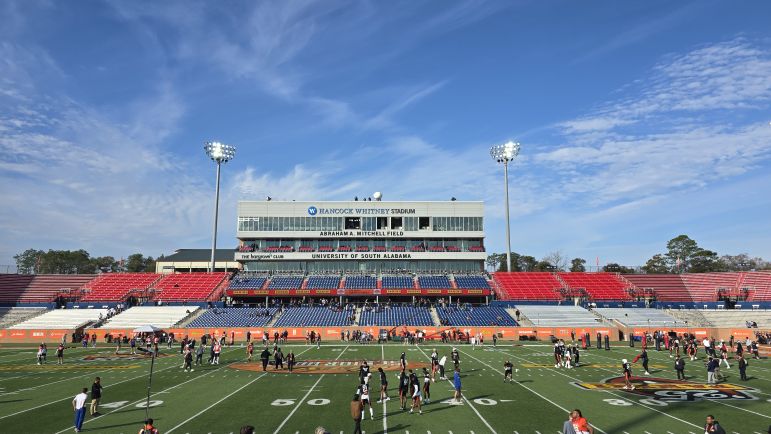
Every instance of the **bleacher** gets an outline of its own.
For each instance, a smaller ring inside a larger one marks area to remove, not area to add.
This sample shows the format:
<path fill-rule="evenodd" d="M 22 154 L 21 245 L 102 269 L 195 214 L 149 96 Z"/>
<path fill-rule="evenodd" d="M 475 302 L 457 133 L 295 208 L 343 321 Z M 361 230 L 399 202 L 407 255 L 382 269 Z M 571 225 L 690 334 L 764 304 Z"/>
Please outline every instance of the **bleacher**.
<path fill-rule="evenodd" d="M 399 326 L 403 325 L 410 326 L 433 326 L 434 324 L 428 309 L 420 307 L 404 306 L 395 306 L 387 307 L 382 306 L 374 307 L 368 311 L 363 309 L 359 321 L 359 325 L 364 326 Z"/>
<path fill-rule="evenodd" d="M 208 310 L 188 324 L 187 327 L 195 328 L 200 327 L 261 327 L 268 324 L 277 310 L 277 308 L 243 308 L 217 308 Z M 264 315 L 266 311 L 269 315 Z"/>
<path fill-rule="evenodd" d="M 146 325 L 151 325 L 160 328 L 170 328 L 200 308 L 197 306 L 137 306 L 128 309 L 114 316 L 105 322 L 102 327 L 111 328 L 134 328 Z"/>
<path fill-rule="evenodd" d="M 181 273 L 168 275 L 152 286 L 156 289 L 153 299 L 170 302 L 183 301 L 206 301 L 213 292 L 223 281 L 228 274 L 223 272 L 211 273 L 199 272 L 201 273 Z"/>
<path fill-rule="evenodd" d="M 10 327 L 10 329 L 75 329 L 96 321 L 99 319 L 100 313 L 103 317 L 107 316 L 108 309 L 56 309 L 34 317 Z"/>
<path fill-rule="evenodd" d="M 377 286 L 377 279 L 375 276 L 363 275 L 355 275 L 353 276 L 346 276 L 344 286 L 345 284 L 345 288 L 352 289 L 375 289 Z"/>
<path fill-rule="evenodd" d="M 649 326 L 659 328 L 676 326 L 678 322 L 681 327 L 683 322 L 667 314 L 665 311 L 656 309 L 630 308 L 596 308 L 593 310 L 609 320 L 615 320 L 627 326 L 634 327 L 645 327 Z"/>
<path fill-rule="evenodd" d="M 252 277 L 238 276 L 231 280 L 229 284 L 229 289 L 261 289 L 265 283 L 267 278 L 263 276 Z"/>
<path fill-rule="evenodd" d="M 0 329 L 8 328 L 12 325 L 32 318 L 42 313 L 46 312 L 46 308 L 11 307 L 0 307 Z"/>
<path fill-rule="evenodd" d="M 521 314 L 528 318 L 531 323 L 536 326 L 559 327 L 592 327 L 601 325 L 600 320 L 595 315 L 583 308 L 578 306 L 558 306 L 536 305 L 516 305 Z"/>
<path fill-rule="evenodd" d="M 631 296 L 627 291 L 627 285 L 613 273 L 599 272 L 595 273 L 575 272 L 562 272 L 557 274 L 571 289 L 584 288 L 591 300 L 632 300 Z"/>
<path fill-rule="evenodd" d="M 80 301 L 124 301 L 132 290 L 145 290 L 160 277 L 157 273 L 104 273 L 82 286 L 87 291 Z"/>
<path fill-rule="evenodd" d="M 270 281 L 268 285 L 268 289 L 298 289 L 302 286 L 303 276 L 274 276 Z"/>
<path fill-rule="evenodd" d="M 757 323 L 759 329 L 771 329 L 771 310 L 754 310 L 748 309 L 745 302 L 745 308 L 728 310 L 719 309 L 715 310 L 678 310 L 678 315 L 688 320 L 689 323 L 696 323 L 705 318 L 710 323 L 709 326 L 720 328 L 746 328 L 746 321 L 753 321 Z"/>
<path fill-rule="evenodd" d="M 390 276 L 384 275 L 381 279 L 381 284 L 382 288 L 391 289 L 397 289 L 414 288 L 414 278 L 410 276 Z"/>
<path fill-rule="evenodd" d="M 274 325 L 274 327 L 284 327 L 327 326 L 348 326 L 352 324 L 350 317 L 353 315 L 353 311 L 338 311 L 325 307 L 291 307 L 284 311 Z"/>
<path fill-rule="evenodd" d="M 623 277 L 634 284 L 637 289 L 651 289 L 654 293 L 657 300 L 665 302 L 676 301 L 682 302 L 687 301 L 692 301 L 691 295 L 684 283 L 680 275 L 672 274 L 630 274 Z"/>
<path fill-rule="evenodd" d="M 718 289 L 726 289 L 730 291 L 737 287 L 739 273 L 689 273 L 681 275 L 684 284 L 688 290 L 692 300 L 695 302 L 703 302 L 716 301 Z"/>
<path fill-rule="evenodd" d="M 748 287 L 749 289 L 747 300 L 755 302 L 766 301 L 771 301 L 771 272 L 765 271 L 767 272 L 746 272 L 740 287 Z"/>
<path fill-rule="evenodd" d="M 563 286 L 551 273 L 545 272 L 497 272 L 493 274 L 493 278 L 499 289 L 499 298 L 505 300 L 558 300 L 562 299 L 559 289 Z"/>
<path fill-rule="evenodd" d="M 306 281 L 306 289 L 334 289 L 338 288 L 341 280 L 339 276 L 309 276 Z"/>
<path fill-rule="evenodd" d="M 0 303 L 48 303 L 55 300 L 60 291 L 65 289 L 76 290 L 86 283 L 93 279 L 95 275 L 34 275 L 0 274 Z"/>
<path fill-rule="evenodd" d="M 490 306 L 481 306 L 470 308 L 457 308 L 455 307 L 437 308 L 437 313 L 443 325 L 458 326 L 517 326 L 517 322 L 509 314 L 505 308 Z"/>
<path fill-rule="evenodd" d="M 418 284 L 421 289 L 448 289 L 452 287 L 448 277 L 443 275 L 434 275 L 430 276 L 418 276 Z"/>
<path fill-rule="evenodd" d="M 462 275 L 455 275 L 455 278 L 454 278 L 457 288 L 462 289 L 490 289 L 487 279 L 482 276 L 474 275 L 470 275 L 466 276 Z"/>

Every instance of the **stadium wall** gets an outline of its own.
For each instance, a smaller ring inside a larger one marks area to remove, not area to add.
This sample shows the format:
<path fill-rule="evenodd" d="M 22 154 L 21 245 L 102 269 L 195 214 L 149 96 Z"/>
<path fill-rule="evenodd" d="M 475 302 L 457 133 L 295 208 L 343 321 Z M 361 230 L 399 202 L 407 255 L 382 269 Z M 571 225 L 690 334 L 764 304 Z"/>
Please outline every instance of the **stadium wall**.
<path fill-rule="evenodd" d="M 570 340 L 572 330 L 577 337 L 585 333 L 590 333 L 591 341 L 595 342 L 597 333 L 608 336 L 611 343 L 628 342 L 628 331 L 632 331 L 635 336 L 640 336 L 649 329 L 640 327 L 625 329 L 625 340 L 619 340 L 619 328 L 610 327 L 468 327 L 459 326 L 456 329 L 473 334 L 482 333 L 486 340 L 490 341 L 493 333 L 498 333 L 502 341 L 517 341 L 534 336 L 539 341 L 548 341 L 552 335 L 561 339 Z M 288 331 L 290 340 L 303 340 L 309 331 L 321 332 L 322 342 L 339 342 L 341 332 L 349 330 L 362 330 L 376 335 L 380 329 L 392 330 L 392 326 L 334 327 L 319 327 L 287 327 L 283 328 L 269 327 L 235 328 L 177 328 L 163 329 L 168 333 L 173 333 L 178 337 L 188 336 L 196 339 L 205 334 L 220 336 L 225 331 L 229 342 L 231 332 L 235 333 L 236 343 L 245 341 L 247 330 L 251 332 L 253 340 L 261 340 L 262 332 L 267 331 L 272 338 L 274 332 Z M 75 331 L 70 329 L 0 329 L 0 343 L 23 343 L 60 342 L 62 335 L 67 335 L 70 343 L 70 335 Z M 708 336 L 728 340 L 732 335 L 736 339 L 754 338 L 755 329 L 741 328 L 697 328 L 675 327 L 670 329 L 680 334 L 687 332 L 701 338 Z M 87 333 L 97 335 L 99 344 L 104 345 L 106 341 L 105 336 L 110 333 L 115 337 L 119 335 L 131 335 L 134 329 L 107 328 L 86 329 Z M 419 329 L 425 331 L 429 337 L 438 335 L 444 330 L 452 330 L 454 327 L 408 327 L 412 331 Z M 403 327 L 396 327 L 397 332 L 403 331 Z"/>

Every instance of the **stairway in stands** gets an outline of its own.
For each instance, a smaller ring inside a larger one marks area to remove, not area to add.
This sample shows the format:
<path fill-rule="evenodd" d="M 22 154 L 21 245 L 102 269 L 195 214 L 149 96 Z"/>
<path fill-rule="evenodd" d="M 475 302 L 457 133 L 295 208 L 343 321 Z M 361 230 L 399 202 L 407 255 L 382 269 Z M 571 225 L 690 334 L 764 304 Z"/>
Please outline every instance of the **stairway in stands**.
<path fill-rule="evenodd" d="M 270 327 L 274 327 L 275 324 L 282 315 L 284 313 L 280 310 L 278 310 L 273 317 L 268 323 L 266 326 L 266 328 Z"/>

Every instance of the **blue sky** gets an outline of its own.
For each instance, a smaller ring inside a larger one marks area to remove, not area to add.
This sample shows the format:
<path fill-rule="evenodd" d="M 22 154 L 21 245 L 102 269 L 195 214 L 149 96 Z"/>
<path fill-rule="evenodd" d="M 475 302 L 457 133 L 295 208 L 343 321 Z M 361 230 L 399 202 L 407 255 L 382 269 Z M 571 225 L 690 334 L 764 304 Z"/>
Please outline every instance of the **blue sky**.
<path fill-rule="evenodd" d="M 194 2 L 83 2 L 5 1 L 0 8 L 0 184 L 0 265 L 25 248 L 84 248 L 95 255 L 125 256 L 136 251 L 155 256 L 179 248 L 209 246 L 214 167 L 203 155 L 202 141 L 213 138 L 238 146 L 236 159 L 224 168 L 219 245 L 234 246 L 236 200 L 245 199 L 344 200 L 382 190 L 390 200 L 484 200 L 487 205 L 487 250 L 503 251 L 502 169 L 488 158 L 489 146 L 511 139 L 522 142 L 522 152 L 512 169 L 512 249 L 539 257 L 556 250 L 593 261 L 641 264 L 676 235 L 686 232 L 706 247 L 724 253 L 771 257 L 771 37 L 769 2 L 547 2 L 537 1 L 411 2 Z"/>

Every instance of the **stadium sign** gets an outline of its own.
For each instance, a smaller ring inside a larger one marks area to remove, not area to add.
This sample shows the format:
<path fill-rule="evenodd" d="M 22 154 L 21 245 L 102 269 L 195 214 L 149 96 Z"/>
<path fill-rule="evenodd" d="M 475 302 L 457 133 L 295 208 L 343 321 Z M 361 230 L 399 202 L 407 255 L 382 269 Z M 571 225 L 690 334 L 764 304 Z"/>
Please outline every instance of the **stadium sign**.
<path fill-rule="evenodd" d="M 309 216 L 324 215 L 349 215 L 353 216 L 366 215 L 414 215 L 417 213 L 415 208 L 318 208 L 315 206 L 310 206 L 307 211 Z"/>
<path fill-rule="evenodd" d="M 600 383 L 577 382 L 571 383 L 582 389 L 600 391 L 622 391 L 633 394 L 664 402 L 690 402 L 704 399 L 711 400 L 753 400 L 758 399 L 749 393 L 755 390 L 744 386 L 725 383 L 717 384 L 708 384 L 661 378 L 655 378 L 633 379 L 634 390 L 627 390 L 623 388 L 625 384 L 624 377 L 620 376 L 607 379 Z"/>
<path fill-rule="evenodd" d="M 448 260 L 452 259 L 463 260 L 483 260 L 487 257 L 485 252 L 277 252 L 273 253 L 269 252 L 235 252 L 235 261 L 269 261 L 292 260 L 397 260 L 445 259 Z"/>

